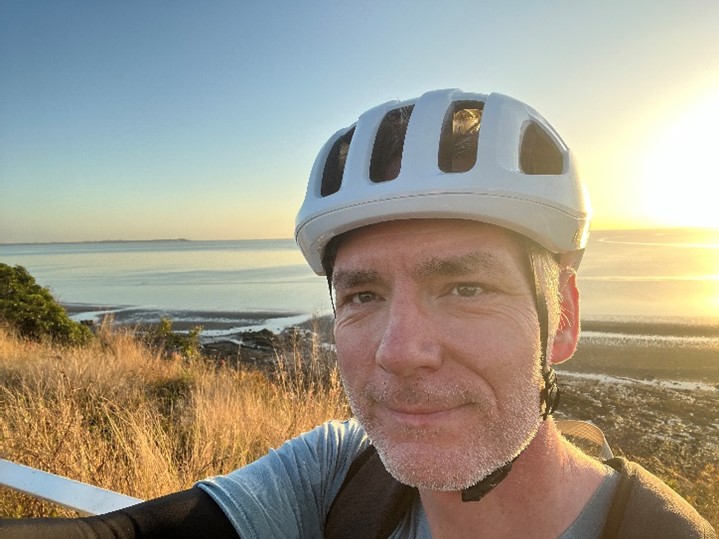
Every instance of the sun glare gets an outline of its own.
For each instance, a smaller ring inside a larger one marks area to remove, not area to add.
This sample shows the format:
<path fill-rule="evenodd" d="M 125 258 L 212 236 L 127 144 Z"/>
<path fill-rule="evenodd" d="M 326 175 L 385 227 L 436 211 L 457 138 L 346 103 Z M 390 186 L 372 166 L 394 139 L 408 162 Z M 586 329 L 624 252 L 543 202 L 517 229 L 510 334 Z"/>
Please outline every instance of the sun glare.
<path fill-rule="evenodd" d="M 692 104 L 683 112 L 675 108 L 659 112 L 667 120 L 657 128 L 657 135 L 650 146 L 641 165 L 641 179 L 644 184 L 643 194 L 645 211 L 648 217 L 663 225 L 676 226 L 719 228 L 719 166 L 717 162 L 719 119 L 719 89 L 710 94 L 708 98 Z"/>

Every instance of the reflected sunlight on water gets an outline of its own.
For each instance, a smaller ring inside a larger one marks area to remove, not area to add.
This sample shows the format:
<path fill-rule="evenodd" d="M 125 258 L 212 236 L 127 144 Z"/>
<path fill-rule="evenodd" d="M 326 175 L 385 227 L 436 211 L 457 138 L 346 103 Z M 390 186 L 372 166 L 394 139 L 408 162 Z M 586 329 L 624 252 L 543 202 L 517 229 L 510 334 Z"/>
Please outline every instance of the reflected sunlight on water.
<path fill-rule="evenodd" d="M 591 318 L 614 316 L 704 319 L 719 321 L 719 231 L 710 229 L 673 229 L 661 230 L 593 231 L 579 274 L 579 279 L 584 315 Z"/>

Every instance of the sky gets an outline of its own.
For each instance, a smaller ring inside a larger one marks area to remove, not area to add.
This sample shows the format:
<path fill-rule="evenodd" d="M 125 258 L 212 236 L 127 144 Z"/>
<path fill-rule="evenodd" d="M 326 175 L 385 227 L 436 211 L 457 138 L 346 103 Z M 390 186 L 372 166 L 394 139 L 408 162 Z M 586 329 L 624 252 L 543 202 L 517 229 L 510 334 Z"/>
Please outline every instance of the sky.
<path fill-rule="evenodd" d="M 427 90 L 454 87 L 479 93 L 501 92 L 528 103 L 548 119 L 574 152 L 594 203 L 593 228 L 699 226 L 719 228 L 717 148 L 719 117 L 719 5 L 715 0 L 647 0 L 482 2 L 477 0 L 354 2 L 343 0 L 241 2 L 237 0 L 185 1 L 0 0 L 0 243 L 186 238 L 196 240 L 292 237 L 295 214 L 302 201 L 309 172 L 319 148 L 337 130 L 353 123 L 362 112 L 384 101 L 416 97 Z"/>

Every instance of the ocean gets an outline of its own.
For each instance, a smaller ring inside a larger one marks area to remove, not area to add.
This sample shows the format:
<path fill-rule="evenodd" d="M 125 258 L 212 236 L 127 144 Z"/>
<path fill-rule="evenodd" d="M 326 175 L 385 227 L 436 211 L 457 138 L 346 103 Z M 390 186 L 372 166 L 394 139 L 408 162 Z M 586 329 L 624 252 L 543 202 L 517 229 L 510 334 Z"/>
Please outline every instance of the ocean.
<path fill-rule="evenodd" d="M 49 288 L 58 300 L 68 306 L 75 319 L 97 318 L 103 312 L 112 312 L 131 322 L 152 321 L 162 315 L 201 322 L 225 320 L 225 326 L 251 326 L 259 320 L 273 320 L 282 325 L 313 315 L 323 315 L 331 312 L 326 282 L 308 268 L 292 239 L 274 240 L 108 242 L 0 245 L 0 263 L 25 266 L 40 284 Z M 579 272 L 582 318 L 587 320 L 641 321 L 719 325 L 719 231 L 686 229 L 593 231 Z"/>
<path fill-rule="evenodd" d="M 617 317 L 672 321 L 716 323 L 719 319 L 719 230 L 701 229 L 665 229 L 659 230 L 598 231 L 592 233 L 579 272 L 579 284 L 582 298 L 583 318 L 602 319 Z"/>

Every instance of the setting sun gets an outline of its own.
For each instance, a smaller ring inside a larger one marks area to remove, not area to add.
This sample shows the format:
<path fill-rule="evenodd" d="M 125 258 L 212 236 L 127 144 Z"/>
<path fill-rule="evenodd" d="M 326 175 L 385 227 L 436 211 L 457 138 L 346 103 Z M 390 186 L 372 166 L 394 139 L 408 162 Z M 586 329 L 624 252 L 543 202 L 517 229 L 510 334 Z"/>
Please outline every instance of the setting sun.
<path fill-rule="evenodd" d="M 639 165 L 643 189 L 644 209 L 647 214 L 663 224 L 673 226 L 690 226 L 719 228 L 719 213 L 717 193 L 719 178 L 716 162 L 717 129 L 719 125 L 719 90 L 714 90 L 707 97 L 689 105 L 683 110 L 679 107 L 669 108 L 661 113 L 666 122 L 657 126 L 657 134 L 650 144 L 643 160 Z"/>

